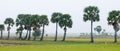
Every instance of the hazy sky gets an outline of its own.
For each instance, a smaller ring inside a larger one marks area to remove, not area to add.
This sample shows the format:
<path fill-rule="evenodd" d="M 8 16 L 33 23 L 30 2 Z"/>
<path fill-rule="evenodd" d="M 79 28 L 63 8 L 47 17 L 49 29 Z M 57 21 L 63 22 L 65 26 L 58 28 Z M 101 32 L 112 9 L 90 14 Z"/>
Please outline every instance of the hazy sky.
<path fill-rule="evenodd" d="M 94 27 L 98 26 L 96 25 L 101 25 L 104 30 L 105 28 L 107 32 L 114 32 L 113 28 L 111 27 L 113 26 L 108 26 L 106 19 L 107 19 L 108 15 L 109 12 L 113 10 L 120 10 L 120 0 L 0 0 L 0 24 L 3 24 L 3 20 L 4 22 L 5 18 L 10 17 L 16 19 L 17 15 L 20 14 L 37 14 L 41 15 L 44 14 L 48 15 L 49 20 L 51 18 L 51 14 L 54 12 L 60 12 L 64 14 L 70 14 L 72 17 L 73 22 L 73 26 L 72 28 L 67 30 L 67 33 L 77 33 L 86 32 L 90 32 L 90 24 L 89 20 L 88 22 L 83 22 L 83 12 L 84 8 L 91 5 L 92 6 L 98 6 L 98 7 L 100 10 L 100 22 L 96 22 L 94 23 Z M 45 28 L 47 33 L 55 33 L 55 24 L 54 24 L 50 22 L 49 26 L 46 26 Z M 63 33 L 63 29 L 59 28 L 59 33 Z M 11 31 L 14 32 L 15 32 L 15 26 L 14 26 Z"/>

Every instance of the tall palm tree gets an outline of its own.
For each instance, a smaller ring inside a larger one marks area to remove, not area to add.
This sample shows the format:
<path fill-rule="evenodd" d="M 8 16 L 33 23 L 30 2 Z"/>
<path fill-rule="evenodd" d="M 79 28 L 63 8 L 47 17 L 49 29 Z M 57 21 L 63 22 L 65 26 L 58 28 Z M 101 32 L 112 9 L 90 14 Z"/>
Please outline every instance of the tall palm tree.
<path fill-rule="evenodd" d="M 27 30 L 27 32 L 24 38 L 22 39 L 25 40 L 26 40 L 28 36 L 28 32 L 29 32 L 27 25 L 28 27 L 28 23 L 29 21 L 28 20 L 30 16 L 31 18 L 31 15 L 29 14 L 19 14 L 18 18 L 19 17 L 23 19 L 20 19 L 22 23 L 23 27 L 23 29 Z"/>
<path fill-rule="evenodd" d="M 107 19 L 109 25 L 112 25 L 115 32 L 114 39 L 114 43 L 118 42 L 117 41 L 117 33 L 119 30 L 119 24 L 117 23 L 120 23 L 120 11 L 114 10 L 110 12 L 109 15 Z"/>
<path fill-rule="evenodd" d="M 24 21 L 23 24 L 24 24 L 24 28 L 27 30 L 27 33 L 29 32 L 29 35 L 28 35 L 28 40 L 30 40 L 31 39 L 31 27 L 32 27 L 32 21 L 33 19 L 31 14 L 26 14 L 24 15 L 24 20 L 23 20 Z M 26 34 L 27 35 L 27 34 Z"/>
<path fill-rule="evenodd" d="M 56 23 L 56 31 L 55 40 L 53 41 L 57 41 L 58 28 L 58 24 L 61 16 L 62 16 L 62 13 L 56 12 L 55 11 L 52 15 L 51 21 L 52 23 Z"/>
<path fill-rule="evenodd" d="M 34 30 L 33 36 L 34 36 L 33 40 L 36 40 L 36 37 L 39 36 L 40 36 L 40 30 L 39 21 L 39 17 L 41 16 L 37 15 L 32 15 L 32 20 L 33 18 L 32 22 L 33 32 Z"/>
<path fill-rule="evenodd" d="M 1 34 L 1 38 L 2 40 L 3 32 L 3 31 L 5 28 L 3 24 L 1 24 L 0 27 Z"/>
<path fill-rule="evenodd" d="M 95 6 L 89 6 L 85 8 L 84 11 L 83 19 L 86 23 L 86 21 L 91 21 L 91 43 L 95 42 L 94 41 L 93 36 L 93 29 L 92 31 L 93 27 L 93 22 L 98 21 L 99 21 L 99 9 Z"/>
<path fill-rule="evenodd" d="M 4 22 L 4 24 L 7 24 L 8 26 L 7 28 L 8 34 L 7 40 L 8 38 L 9 40 L 10 34 L 11 25 L 12 27 L 14 24 L 14 20 L 11 18 L 6 18 Z"/>
<path fill-rule="evenodd" d="M 39 22 L 42 26 L 43 27 L 42 31 L 42 35 L 40 39 L 41 42 L 43 39 L 45 26 L 46 25 L 50 24 L 49 23 L 49 19 L 48 21 L 47 15 L 42 15 L 38 18 L 40 19 Z"/>
<path fill-rule="evenodd" d="M 20 36 L 21 32 L 21 30 L 22 29 L 18 28 L 16 30 L 16 35 L 18 35 L 19 33 L 19 35 L 18 39 L 21 40 L 23 40 L 22 37 L 20 39 L 21 34 Z"/>
<path fill-rule="evenodd" d="M 23 39 L 22 38 L 22 33 L 24 29 L 23 26 L 23 24 L 24 20 L 23 22 L 24 16 L 24 14 L 19 14 L 16 20 L 16 24 L 17 28 L 18 26 L 20 27 L 16 30 L 19 30 L 19 40 Z"/>
<path fill-rule="evenodd" d="M 69 14 L 66 14 L 62 15 L 61 19 L 60 17 L 59 26 L 62 28 L 64 28 L 64 36 L 62 41 L 66 41 L 65 40 L 66 35 L 67 27 L 69 28 L 72 28 L 73 21 L 72 23 L 71 16 Z"/>

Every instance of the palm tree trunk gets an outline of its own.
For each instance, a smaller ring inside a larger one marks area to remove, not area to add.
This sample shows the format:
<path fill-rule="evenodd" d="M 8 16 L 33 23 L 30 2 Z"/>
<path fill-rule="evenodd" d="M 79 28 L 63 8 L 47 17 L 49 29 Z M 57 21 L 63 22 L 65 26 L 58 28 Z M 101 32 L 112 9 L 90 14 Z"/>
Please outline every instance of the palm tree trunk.
<path fill-rule="evenodd" d="M 8 30 L 8 35 L 7 39 L 9 40 L 10 34 L 10 30 Z"/>
<path fill-rule="evenodd" d="M 33 40 L 35 41 L 36 39 L 36 35 L 35 35 Z"/>
<path fill-rule="evenodd" d="M 93 36 L 93 21 L 91 19 L 91 43 L 95 42 L 94 41 Z"/>
<path fill-rule="evenodd" d="M 2 40 L 3 33 L 1 29 L 1 38 Z"/>
<path fill-rule="evenodd" d="M 26 35 L 23 40 L 26 40 L 28 36 L 28 29 Z"/>
<path fill-rule="evenodd" d="M 36 33 L 35 33 L 36 31 L 35 29 L 34 31 L 35 35 L 34 36 L 33 40 L 35 41 L 36 39 Z"/>
<path fill-rule="evenodd" d="M 29 30 L 29 33 L 28 40 L 32 39 L 31 38 L 31 30 Z"/>
<path fill-rule="evenodd" d="M 44 29 L 45 25 L 43 23 L 43 26 L 42 35 L 40 41 L 43 41 L 44 31 Z"/>
<path fill-rule="evenodd" d="M 56 31 L 55 40 L 53 41 L 57 41 L 57 35 L 58 27 L 58 23 L 56 23 Z"/>
<path fill-rule="evenodd" d="M 22 40 L 22 31 L 21 31 L 19 36 L 19 40 Z"/>
<path fill-rule="evenodd" d="M 118 42 L 117 41 L 117 31 L 115 31 L 114 39 L 114 43 Z"/>
<path fill-rule="evenodd" d="M 64 32 L 64 36 L 62 41 L 65 41 L 66 35 L 66 30 L 67 30 L 65 25 Z"/>

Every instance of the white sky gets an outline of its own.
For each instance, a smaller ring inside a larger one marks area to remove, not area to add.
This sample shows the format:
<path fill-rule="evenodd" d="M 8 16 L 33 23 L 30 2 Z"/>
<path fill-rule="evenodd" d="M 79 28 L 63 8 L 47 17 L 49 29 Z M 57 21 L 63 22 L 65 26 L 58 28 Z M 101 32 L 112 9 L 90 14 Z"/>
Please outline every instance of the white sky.
<path fill-rule="evenodd" d="M 10 17 L 16 19 L 17 15 L 20 14 L 38 14 L 40 15 L 44 14 L 48 15 L 49 20 L 51 18 L 51 14 L 54 12 L 60 12 L 64 14 L 66 14 L 66 13 L 71 15 L 72 17 L 73 23 L 73 27 L 70 29 L 68 29 L 67 33 L 75 33 L 90 32 L 90 24 L 89 20 L 88 22 L 83 22 L 83 12 L 84 8 L 90 5 L 93 6 L 98 6 L 98 7 L 100 10 L 100 22 L 96 22 L 94 23 L 94 27 L 98 26 L 96 25 L 101 25 L 102 27 L 102 28 L 106 29 L 107 32 L 114 32 L 113 28 L 111 27 L 113 26 L 108 26 L 106 19 L 107 19 L 108 15 L 108 13 L 112 10 L 119 10 L 120 8 L 120 0 L 0 0 L 0 24 L 3 24 L 3 20 L 4 22 L 5 18 Z M 46 32 L 49 33 L 55 33 L 55 24 L 51 23 L 50 22 L 49 26 L 46 27 Z M 59 33 L 63 33 L 63 29 L 59 28 Z M 15 32 L 15 26 L 14 26 L 11 31 L 14 32 Z"/>

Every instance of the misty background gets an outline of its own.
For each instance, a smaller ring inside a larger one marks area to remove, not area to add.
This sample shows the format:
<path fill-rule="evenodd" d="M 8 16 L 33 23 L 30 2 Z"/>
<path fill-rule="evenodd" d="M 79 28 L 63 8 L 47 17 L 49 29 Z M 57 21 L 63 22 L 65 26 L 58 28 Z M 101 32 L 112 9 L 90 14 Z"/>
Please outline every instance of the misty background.
<path fill-rule="evenodd" d="M 81 32 L 82 33 L 90 33 L 90 21 L 84 22 L 83 19 L 83 13 L 84 13 L 83 11 L 85 7 L 90 6 L 97 6 L 99 8 L 100 12 L 99 15 L 100 13 L 100 21 L 98 22 L 94 22 L 94 26 L 92 27 L 95 27 L 99 25 L 103 27 L 101 28 L 106 30 L 106 32 L 110 33 L 114 33 L 113 27 L 107 24 L 107 21 L 108 13 L 113 10 L 120 10 L 120 0 L 0 0 L 0 24 L 4 24 L 4 20 L 9 17 L 13 18 L 14 20 L 15 21 L 17 17 L 18 14 L 37 14 L 41 15 L 43 14 L 48 15 L 49 21 L 50 21 L 52 13 L 55 12 L 60 12 L 64 14 L 69 14 L 73 17 L 71 17 L 73 21 L 73 27 L 69 29 L 67 29 L 67 36 L 79 36 Z M 47 34 L 51 36 L 55 36 L 55 24 L 54 24 L 50 22 L 48 27 L 47 25 L 45 28 L 45 34 Z M 14 25 L 11 29 L 11 34 L 14 35 L 15 35 L 16 29 L 16 25 Z M 59 26 L 58 30 L 58 34 L 62 36 L 64 32 L 63 29 L 62 30 Z M 7 31 L 5 28 L 4 35 L 7 35 Z M 96 32 L 94 31 L 94 33 L 98 33 Z M 120 32 L 117 33 L 120 34 Z M 25 30 L 24 33 L 26 32 Z"/>

